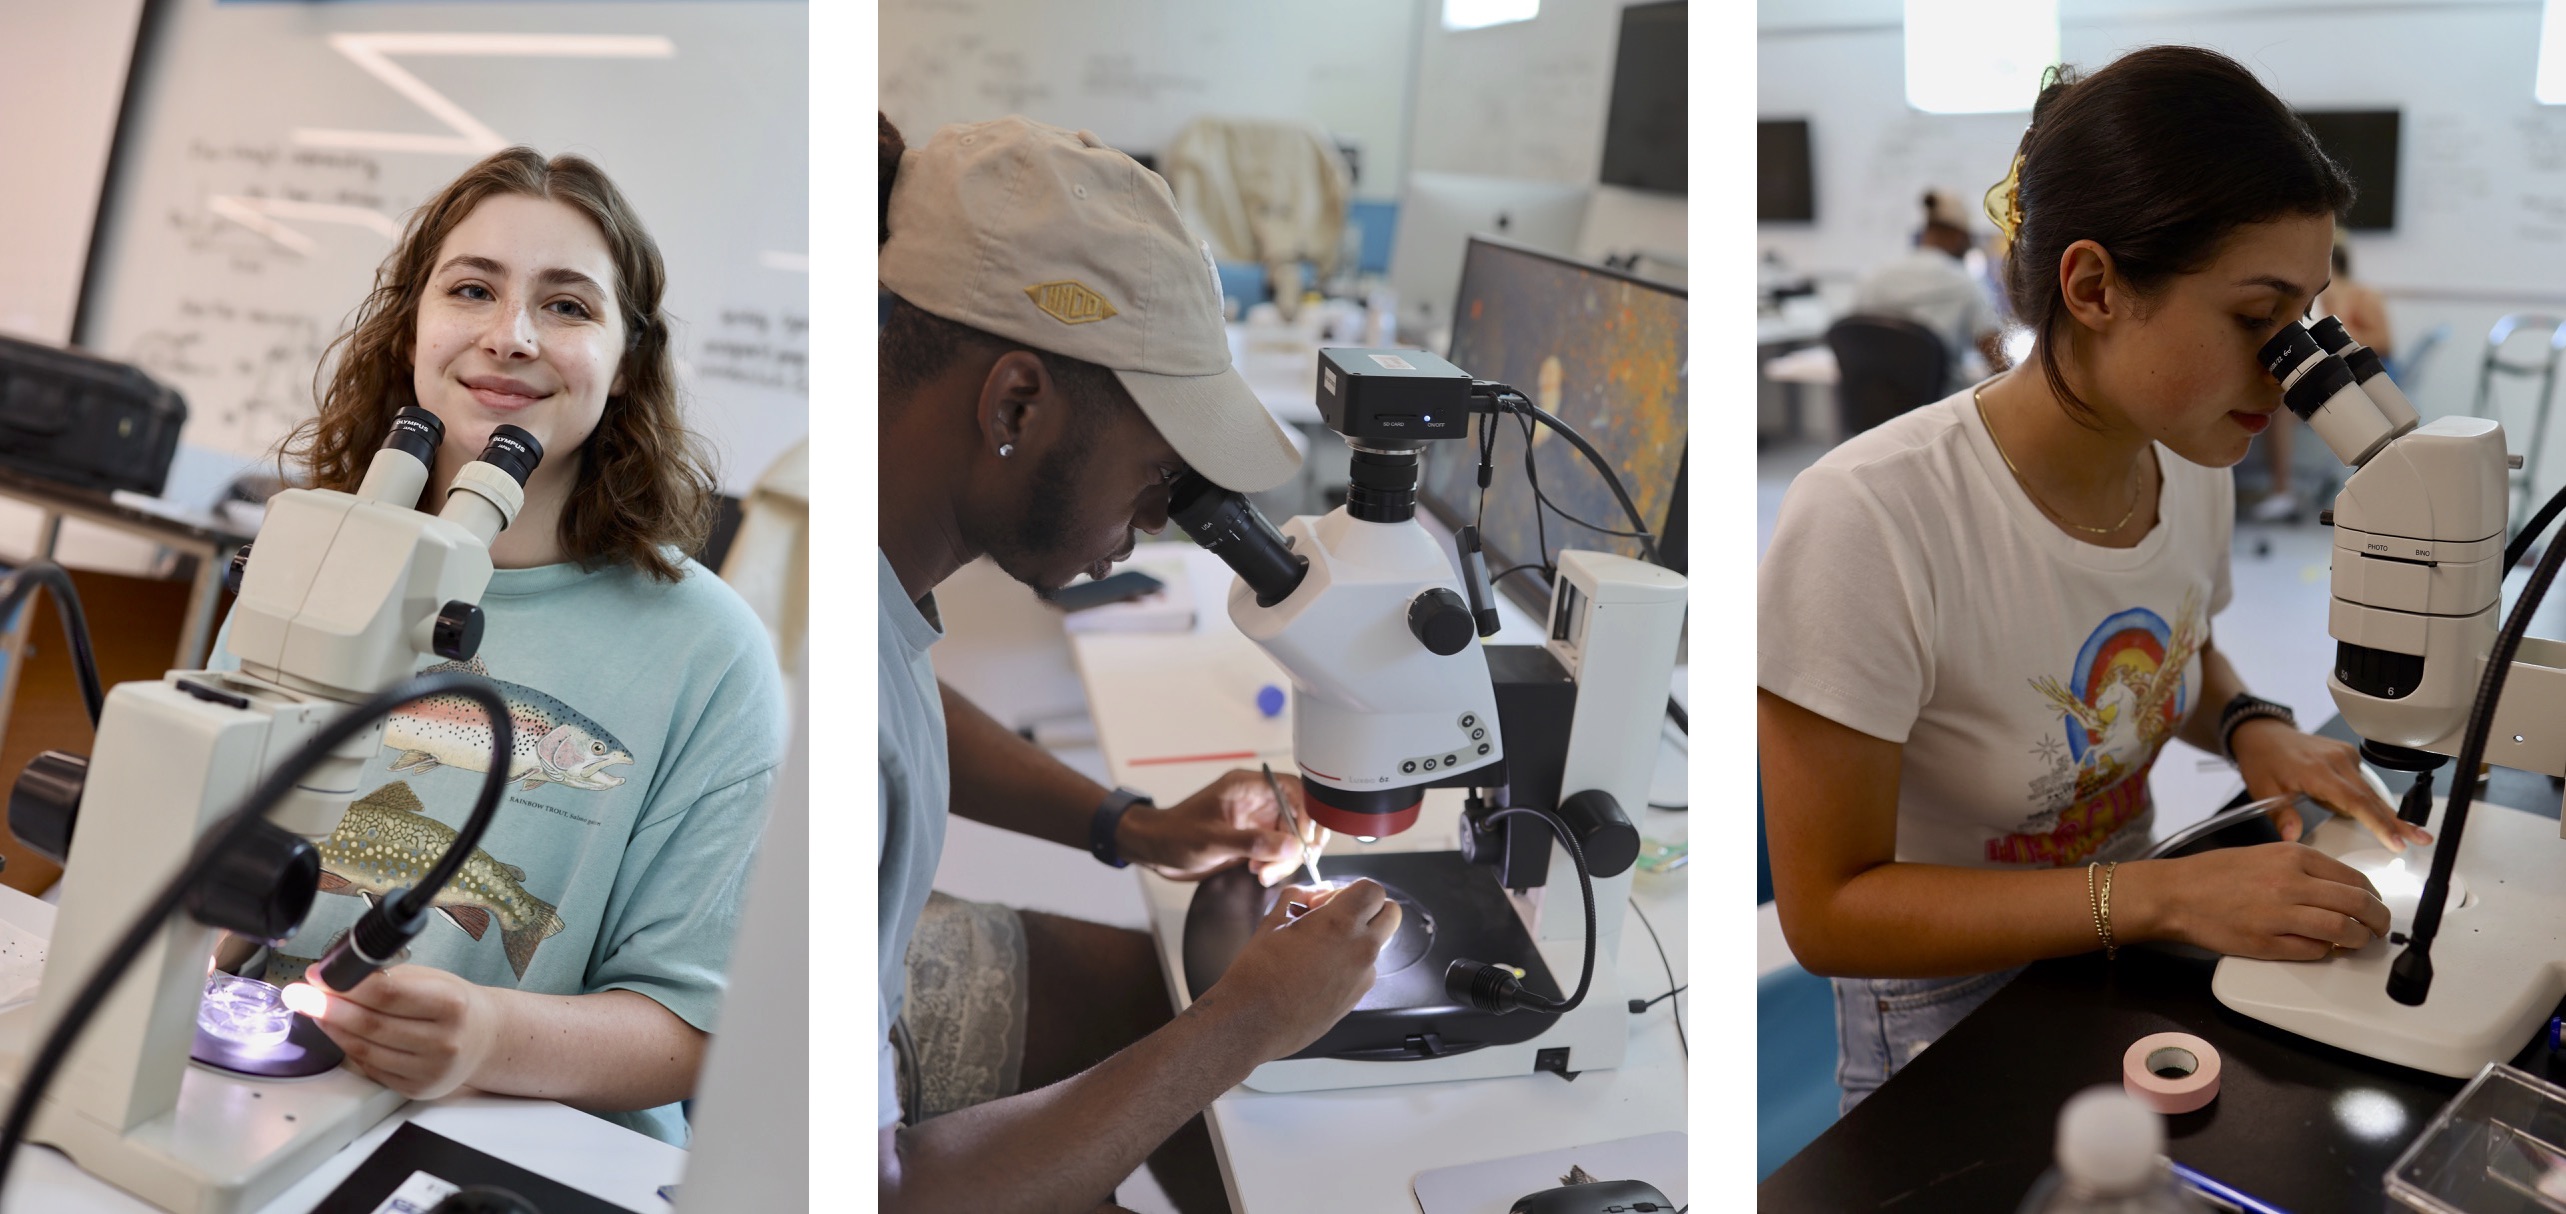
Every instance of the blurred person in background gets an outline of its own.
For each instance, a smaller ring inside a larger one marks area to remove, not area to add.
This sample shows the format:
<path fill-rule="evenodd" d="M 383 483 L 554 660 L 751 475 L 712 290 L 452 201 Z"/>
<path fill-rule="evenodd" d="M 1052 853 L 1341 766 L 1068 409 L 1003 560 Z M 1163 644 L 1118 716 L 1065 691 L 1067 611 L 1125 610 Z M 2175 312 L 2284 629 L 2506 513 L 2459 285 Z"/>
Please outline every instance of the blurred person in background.
<path fill-rule="evenodd" d="M 1922 197 L 1926 219 L 1909 254 L 1874 271 L 1858 286 L 1853 308 L 1855 314 L 1901 318 L 1920 324 L 1941 339 L 1948 351 L 1950 390 L 1964 388 L 1975 378 L 1963 366 L 1973 348 L 1984 360 L 1988 373 L 2004 370 L 2009 364 L 2000 345 L 2001 318 L 1980 281 L 1970 273 L 1964 262 L 1974 244 L 1965 211 L 1952 194 L 1930 190 Z"/>

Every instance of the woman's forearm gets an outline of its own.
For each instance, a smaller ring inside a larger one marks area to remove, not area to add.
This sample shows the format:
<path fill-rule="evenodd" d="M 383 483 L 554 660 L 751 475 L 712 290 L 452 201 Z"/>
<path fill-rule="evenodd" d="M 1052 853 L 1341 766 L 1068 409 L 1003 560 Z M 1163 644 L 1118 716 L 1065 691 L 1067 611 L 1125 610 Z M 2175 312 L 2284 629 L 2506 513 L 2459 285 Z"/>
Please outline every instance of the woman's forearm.
<path fill-rule="evenodd" d="M 2100 873 L 2091 886 L 2086 865 L 2044 871 L 1983 870 L 1910 863 L 1888 863 L 1863 871 L 1825 895 L 1786 900 L 1780 908 L 1789 943 L 1800 964 L 1813 973 L 1873 977 L 1941 977 L 1993 972 L 2052 957 L 2075 955 L 2102 947 L 2094 913 Z M 2162 935 L 2166 861 L 2120 862 L 2113 871 L 2110 921 L 2116 945 Z"/>
<path fill-rule="evenodd" d="M 550 1099 L 592 1112 L 629 1111 L 656 1107 L 689 1097 L 693 1091 L 709 1036 L 684 1021 L 653 998 L 628 989 L 573 996 L 539 994 L 492 987 L 488 991 L 500 1013 L 492 1052 L 467 1082 L 489 1093 Z"/>
<path fill-rule="evenodd" d="M 2248 690 L 2240 677 L 2216 645 L 2205 643 L 2201 651 L 2202 689 L 2176 736 L 2211 755 L 2225 757 L 2224 740 L 2219 736 L 2218 727 L 2226 705 L 2236 696 Z"/>

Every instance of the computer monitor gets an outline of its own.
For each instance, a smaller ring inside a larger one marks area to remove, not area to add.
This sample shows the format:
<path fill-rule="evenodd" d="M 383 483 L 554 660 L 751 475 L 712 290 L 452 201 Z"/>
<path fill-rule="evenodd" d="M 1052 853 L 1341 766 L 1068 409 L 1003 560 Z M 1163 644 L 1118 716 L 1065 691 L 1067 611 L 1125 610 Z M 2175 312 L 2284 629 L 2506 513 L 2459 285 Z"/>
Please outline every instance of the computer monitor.
<path fill-rule="evenodd" d="M 2355 181 L 2356 199 L 2344 218 L 2344 227 L 2355 230 L 2392 230 L 2396 225 L 2401 112 L 2396 110 L 2366 111 L 2303 111 L 2296 113 L 2318 140 L 2320 147 Z"/>
<path fill-rule="evenodd" d="M 1449 361 L 1475 377 L 1509 384 L 1577 430 L 1612 465 L 1655 536 L 1662 565 L 1683 572 L 1687 465 L 1687 303 L 1680 289 L 1500 241 L 1474 237 L 1467 247 Z M 1638 541 L 1599 534 L 1547 510 L 1537 517 L 1534 491 L 1525 476 L 1523 433 L 1511 415 L 1496 421 L 1495 469 L 1482 518 L 1476 476 L 1478 439 L 1430 443 L 1419 495 L 1430 512 L 1452 529 L 1479 521 L 1490 575 L 1521 565 L 1553 566 L 1561 548 L 1576 547 L 1641 557 Z M 1627 532 L 1631 525 L 1599 470 L 1548 428 L 1536 428 L 1532 454 L 1542 497 L 1588 523 Z M 1547 611 L 1550 583 L 1536 568 L 1500 579 L 1500 588 L 1537 617 Z"/>
<path fill-rule="evenodd" d="M 1606 125 L 1605 146 L 1599 177 L 1604 184 L 1683 195 L 1687 188 L 1687 14 L 1684 0 L 1656 2 L 1624 7 Z"/>
<path fill-rule="evenodd" d="M 1461 273 L 1466 242 L 1475 235 L 1493 235 L 1538 250 L 1567 255 L 1576 248 L 1591 190 L 1587 185 L 1432 172 L 1412 172 L 1399 212 L 1391 259 L 1391 284 L 1398 297 L 1397 316 L 1401 342 L 1422 346 L 1436 344 L 1432 335 L 1453 326 L 1452 307 Z"/>
<path fill-rule="evenodd" d="M 1810 123 L 1804 119 L 1758 120 L 1758 222 L 1806 222 L 1814 220 L 1815 203 Z"/>

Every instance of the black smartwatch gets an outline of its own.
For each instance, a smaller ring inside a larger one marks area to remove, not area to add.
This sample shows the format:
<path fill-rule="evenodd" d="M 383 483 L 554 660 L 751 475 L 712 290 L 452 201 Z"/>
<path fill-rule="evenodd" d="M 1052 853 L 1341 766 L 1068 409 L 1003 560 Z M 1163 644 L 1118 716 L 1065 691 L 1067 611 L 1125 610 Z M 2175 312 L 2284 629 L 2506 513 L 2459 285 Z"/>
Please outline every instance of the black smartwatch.
<path fill-rule="evenodd" d="M 1100 862 L 1115 868 L 1127 867 L 1127 862 L 1120 855 L 1116 840 L 1116 832 L 1125 812 L 1134 804 L 1154 804 L 1146 795 L 1126 788 L 1116 787 L 1104 799 L 1091 816 L 1090 851 Z"/>
<path fill-rule="evenodd" d="M 2249 720 L 2267 718 L 2278 720 L 2295 728 L 2295 714 L 2287 706 L 2246 693 L 2240 693 L 2229 701 L 2222 710 L 2219 726 L 2219 736 L 2222 750 L 2231 761 L 2235 760 L 2232 744 L 2232 737 L 2237 728 Z"/>

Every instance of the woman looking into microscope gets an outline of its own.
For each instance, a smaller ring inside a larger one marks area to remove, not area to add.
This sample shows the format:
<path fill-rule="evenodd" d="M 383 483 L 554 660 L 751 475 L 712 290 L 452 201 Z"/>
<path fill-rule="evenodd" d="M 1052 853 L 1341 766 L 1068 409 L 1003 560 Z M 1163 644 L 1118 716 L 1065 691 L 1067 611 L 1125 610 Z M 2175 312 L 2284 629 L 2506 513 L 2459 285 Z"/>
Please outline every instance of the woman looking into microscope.
<path fill-rule="evenodd" d="M 2141 860 L 2154 818 L 2146 779 L 2170 738 L 2234 759 L 2252 796 L 2299 793 L 2360 820 L 2394 849 L 2426 840 L 2367 785 L 2352 746 L 2300 732 L 2285 708 L 2254 698 L 2212 639 L 2211 618 L 2228 604 L 2233 467 L 2282 403 L 2255 353 L 2325 289 L 2335 219 L 2352 187 L 2287 107 L 2230 58 L 2198 48 L 2140 49 L 2082 80 L 2062 69 L 2045 84 L 2007 181 L 1989 194 L 1990 215 L 2011 234 L 2008 291 L 2038 343 L 2023 366 L 1845 442 L 1793 482 L 1759 575 L 1759 745 L 1777 910 L 1799 963 L 1836 979 L 1844 1108 L 1850 1108 L 2031 961 L 2148 940 L 2178 940 L 2227 954 L 2304 960 L 2363 945 L 2388 928 L 2388 912 L 2360 873 L 2298 842 L 2298 814 L 2275 811 L 2284 842 L 2169 860 Z"/>
<path fill-rule="evenodd" d="M 560 1100 L 681 1145 L 687 1134 L 677 1103 L 691 1092 L 724 987 L 722 972 L 787 727 L 780 670 L 763 626 L 737 595 L 691 558 L 710 525 L 715 482 L 702 447 L 681 421 L 659 253 L 631 205 L 593 162 L 511 148 L 486 157 L 417 210 L 320 376 L 318 412 L 285 447 L 316 487 L 353 491 L 401 407 L 420 405 L 445 425 L 422 505 L 431 511 L 501 423 L 528 430 L 544 448 L 518 517 L 489 548 L 496 570 L 482 599 L 487 637 L 471 667 L 499 682 L 519 734 L 511 786 L 472 861 L 438 899 L 410 958 L 327 1000 L 317 1020 L 358 1072 L 412 1098 L 431 1099 L 462 1087 Z M 396 713 L 345 822 L 322 849 L 324 893 L 381 897 L 441 852 L 467 814 L 489 760 L 477 709 L 443 720 L 431 702 Z M 360 897 L 320 897 L 303 928 L 266 966 L 269 980 L 287 984 L 358 916 Z"/>

